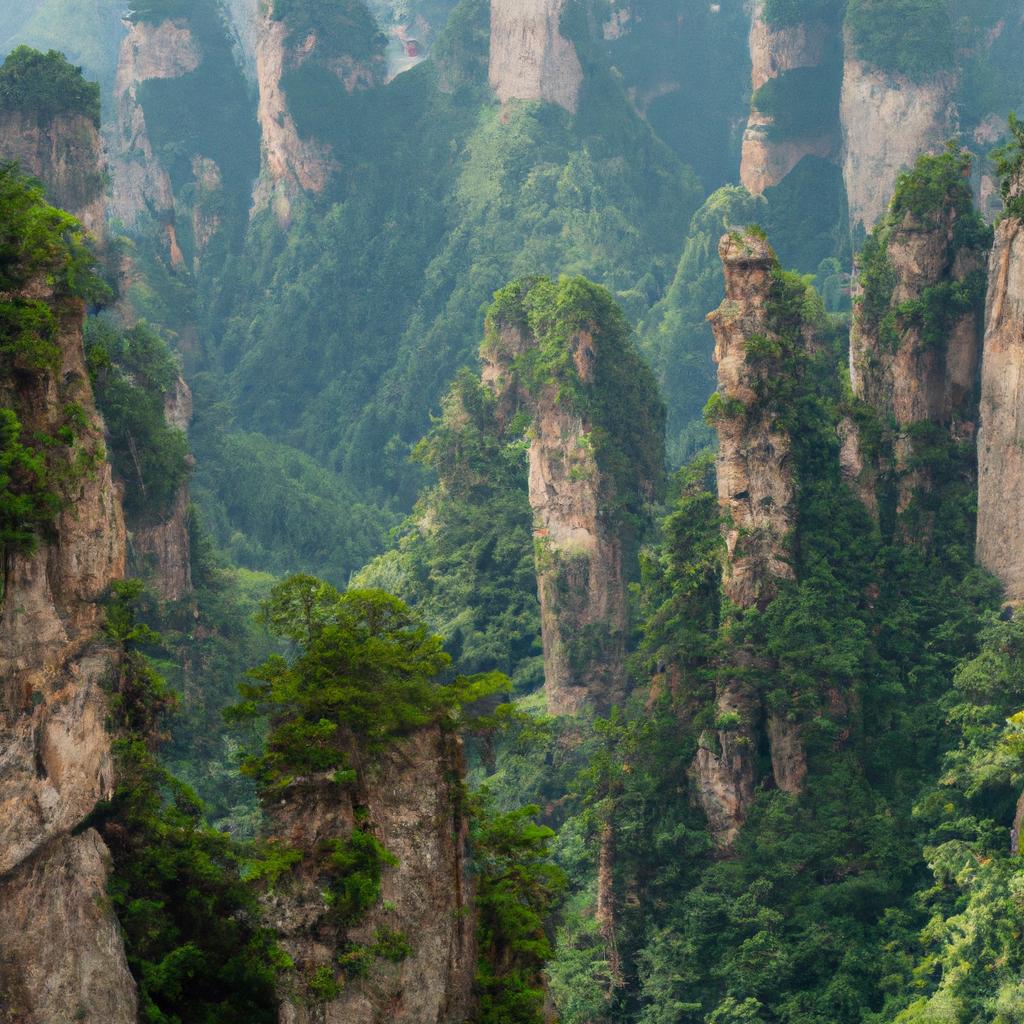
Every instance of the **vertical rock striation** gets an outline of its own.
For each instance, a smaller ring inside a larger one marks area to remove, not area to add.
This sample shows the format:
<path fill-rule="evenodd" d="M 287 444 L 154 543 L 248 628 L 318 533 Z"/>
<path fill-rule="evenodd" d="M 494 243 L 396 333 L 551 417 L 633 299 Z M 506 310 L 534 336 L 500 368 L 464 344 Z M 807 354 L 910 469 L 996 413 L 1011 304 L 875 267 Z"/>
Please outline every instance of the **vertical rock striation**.
<path fill-rule="evenodd" d="M 566 4 L 565 0 L 491 0 L 491 33 L 489 75 L 490 86 L 502 104 L 515 99 L 542 101 L 557 104 L 572 113 L 576 111 L 583 74 L 575 48 L 561 33 L 560 23 Z"/>
<path fill-rule="evenodd" d="M 887 198 L 892 194 L 899 172 L 911 168 L 921 154 L 939 152 L 955 128 L 954 93 L 957 79 L 950 73 L 941 73 L 924 82 L 916 82 L 898 74 L 877 69 L 848 52 L 844 65 L 840 110 L 843 135 L 843 169 L 849 204 L 849 222 L 852 230 L 870 232 L 886 211 Z"/>
<path fill-rule="evenodd" d="M 1004 583 L 1006 599 L 1015 603 L 1024 600 L 1024 550 L 1021 517 L 1024 506 L 1024 227 L 1020 216 L 1010 213 L 997 226 L 990 263 L 983 359 L 978 447 L 979 470 L 977 559 Z M 1007 190 L 1008 199 L 1019 204 L 1024 193 L 1024 174 L 1018 172 Z"/>
<path fill-rule="evenodd" d="M 753 8 L 749 44 L 752 67 L 752 108 L 743 139 L 740 180 L 751 194 L 758 195 L 778 184 L 807 156 L 832 159 L 838 156 L 840 137 L 834 118 L 819 119 L 814 123 L 796 123 L 793 107 L 814 109 L 820 102 L 819 93 L 826 87 L 830 66 L 838 60 L 837 29 L 830 23 L 818 20 L 773 27 L 764 18 L 764 0 L 756 0 Z"/>
<path fill-rule="evenodd" d="M 719 503 L 725 516 L 724 531 L 728 556 L 722 581 L 723 597 L 737 609 L 766 608 L 776 595 L 781 582 L 795 578 L 789 559 L 789 537 L 796 524 L 795 489 L 789 434 L 776 424 L 776 410 L 759 400 L 759 384 L 780 371 L 773 359 L 753 360 L 747 348 L 753 338 L 774 338 L 770 317 L 770 305 L 777 260 L 766 239 L 750 232 L 724 235 L 719 247 L 725 275 L 726 299 L 709 318 L 715 335 L 718 391 L 710 412 L 720 440 L 717 469 Z M 745 648 L 731 650 L 728 665 L 723 666 L 716 694 L 717 727 L 704 735 L 692 767 L 697 793 L 716 843 L 725 848 L 733 843 L 754 797 L 758 740 L 764 717 L 759 698 L 744 679 L 749 670 L 768 667 L 763 658 Z M 785 791 L 798 793 L 807 770 L 797 727 L 781 717 L 769 716 L 767 730 L 776 784 Z"/>
<path fill-rule="evenodd" d="M 267 900 L 267 918 L 295 963 L 294 989 L 281 1005 L 280 1024 L 380 1024 L 458 1024 L 471 1016 L 476 958 L 472 883 L 464 860 L 468 826 L 460 805 L 461 756 L 458 739 L 434 726 L 398 741 L 363 764 L 356 750 L 350 760 L 361 781 L 354 789 L 341 787 L 327 775 L 298 779 L 269 810 L 276 840 L 302 852 L 305 859 Z M 380 902 L 356 926 L 342 927 L 324 902 L 323 852 L 326 842 L 348 839 L 356 828 L 368 829 L 399 862 L 383 871 Z M 377 956 L 363 979 L 351 980 L 329 999 L 312 996 L 304 984 L 322 967 L 334 977 L 339 954 L 355 944 L 371 948 L 383 932 L 401 933 L 412 951 L 397 963 Z"/>
<path fill-rule="evenodd" d="M 973 436 L 976 420 L 978 377 L 981 354 L 981 306 L 985 291 L 985 262 L 989 234 L 973 209 L 969 183 L 969 158 L 951 151 L 939 157 L 923 157 L 912 172 L 900 179 L 889 214 L 877 227 L 862 254 L 850 348 L 851 379 L 854 394 L 874 410 L 886 432 L 891 432 L 892 460 L 898 483 L 897 511 L 905 511 L 918 489 L 929 486 L 924 469 L 914 469 L 914 435 L 922 423 L 941 427 L 953 440 Z M 855 473 L 861 448 L 846 422 L 844 469 Z"/>
<path fill-rule="evenodd" d="M 547 700 L 552 714 L 574 714 L 587 707 L 605 710 L 621 702 L 626 694 L 625 645 L 628 624 L 627 581 L 632 539 L 628 522 L 657 491 L 663 455 L 664 419 L 652 376 L 633 350 L 624 324 L 606 292 L 580 280 L 555 284 L 544 280 L 511 285 L 488 318 L 488 336 L 483 349 L 483 380 L 498 396 L 499 415 L 508 423 L 521 409 L 530 419 L 529 497 L 534 519 L 536 568 L 541 614 Z M 548 299 L 558 304 L 548 314 L 530 315 L 529 308 Z M 618 425 L 601 421 L 610 409 L 622 418 Z"/>

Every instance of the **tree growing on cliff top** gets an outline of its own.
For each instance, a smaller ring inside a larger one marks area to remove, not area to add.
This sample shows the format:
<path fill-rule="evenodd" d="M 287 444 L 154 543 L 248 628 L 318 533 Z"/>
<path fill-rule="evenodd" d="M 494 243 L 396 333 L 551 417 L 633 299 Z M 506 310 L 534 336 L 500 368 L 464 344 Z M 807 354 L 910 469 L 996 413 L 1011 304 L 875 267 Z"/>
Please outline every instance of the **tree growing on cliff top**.
<path fill-rule="evenodd" d="M 345 768 L 353 740 L 372 750 L 385 746 L 390 740 L 430 724 L 452 722 L 463 705 L 507 687 L 507 678 L 496 672 L 441 682 L 451 662 L 440 637 L 431 634 L 400 599 L 379 590 L 354 590 L 343 594 L 327 583 L 310 576 L 296 575 L 275 586 L 262 611 L 269 632 L 291 644 L 291 656 L 274 655 L 249 673 L 250 681 L 241 685 L 242 702 L 230 709 L 229 716 L 238 722 L 268 717 L 271 722 L 264 753 L 249 756 L 243 768 L 266 788 L 276 788 L 305 773 Z"/>

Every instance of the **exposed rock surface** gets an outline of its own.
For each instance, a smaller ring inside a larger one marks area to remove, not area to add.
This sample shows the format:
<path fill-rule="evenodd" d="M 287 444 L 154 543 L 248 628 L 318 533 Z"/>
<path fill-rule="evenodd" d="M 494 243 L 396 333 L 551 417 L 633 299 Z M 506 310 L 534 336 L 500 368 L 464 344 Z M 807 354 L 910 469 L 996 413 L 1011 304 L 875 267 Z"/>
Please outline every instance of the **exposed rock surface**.
<path fill-rule="evenodd" d="M 140 229 L 152 217 L 165 225 L 172 262 L 181 264 L 174 227 L 174 196 L 169 176 L 161 161 L 155 158 L 138 93 L 141 85 L 148 80 L 178 78 L 197 69 L 203 57 L 186 20 L 164 20 L 158 26 L 142 21 L 133 24 L 122 43 L 115 85 L 115 120 L 110 147 L 110 168 L 112 180 L 110 216 L 128 229 Z"/>
<path fill-rule="evenodd" d="M 357 751 L 351 760 L 360 780 L 354 787 L 342 787 L 324 775 L 299 780 L 269 809 L 276 838 L 308 855 L 267 900 L 267 922 L 279 931 L 282 947 L 296 960 L 295 991 L 282 1002 L 280 1024 L 460 1024 L 471 1016 L 476 955 L 472 883 L 465 866 L 467 824 L 460 807 L 461 756 L 458 739 L 434 726 L 398 741 L 363 765 Z M 349 928 L 339 926 L 324 902 L 323 843 L 351 836 L 359 813 L 367 816 L 362 824 L 399 860 L 398 866 L 383 869 L 381 900 L 364 920 Z M 335 999 L 317 1000 L 304 991 L 303 980 L 322 966 L 334 973 L 337 956 L 346 942 L 372 945 L 379 929 L 401 932 L 413 949 L 399 964 L 376 958 L 366 979 L 349 980 Z"/>
<path fill-rule="evenodd" d="M 976 423 L 977 384 L 982 344 L 979 311 L 969 305 L 936 327 L 942 337 L 928 337 L 925 315 L 912 312 L 930 296 L 940 296 L 931 303 L 947 306 L 951 300 L 941 296 L 941 289 L 952 288 L 967 293 L 984 285 L 979 279 L 984 269 L 986 252 L 974 244 L 961 244 L 957 236 L 962 216 L 951 199 L 922 220 L 909 210 L 884 222 L 880 237 L 893 286 L 884 318 L 866 311 L 862 281 L 854 288 L 858 301 L 851 332 L 851 380 L 854 393 L 879 413 L 882 424 L 895 423 L 896 435 L 892 440 L 893 464 L 898 476 L 898 510 L 905 510 L 917 489 L 928 484 L 919 473 L 908 470 L 912 457 L 911 427 L 923 423 L 941 424 L 956 437 L 971 437 Z M 863 494 L 871 489 L 869 479 L 880 467 L 865 465 L 848 423 L 844 448 L 845 472 Z M 863 467 L 856 477 L 851 476 L 858 458 Z"/>
<path fill-rule="evenodd" d="M 726 234 L 718 247 L 725 273 L 726 299 L 709 318 L 715 335 L 719 404 L 714 418 L 719 440 L 717 471 L 719 503 L 725 518 L 724 530 L 728 556 L 723 575 L 723 597 L 739 608 L 765 608 L 776 595 L 780 582 L 795 578 L 789 561 L 788 538 L 796 523 L 795 488 L 791 458 L 791 437 L 777 425 L 775 410 L 757 401 L 756 384 L 778 370 L 769 359 L 755 364 L 747 356 L 747 341 L 754 336 L 772 336 L 768 310 L 777 259 L 767 242 L 757 234 Z M 691 769 L 698 797 L 717 845 L 729 847 L 740 830 L 755 794 L 758 737 L 766 722 L 758 697 L 743 680 L 747 669 L 767 667 L 755 652 L 740 648 L 730 652 L 730 663 L 740 670 L 733 675 L 724 667 L 716 696 L 718 722 L 715 729 L 703 735 Z M 799 792 L 807 769 L 798 727 L 781 716 L 768 716 L 767 731 L 776 785 L 788 792 Z"/>
<path fill-rule="evenodd" d="M 877 70 L 851 55 L 845 59 L 840 109 L 844 141 L 843 169 L 849 204 L 850 229 L 861 227 L 868 233 L 884 214 L 899 172 L 912 166 L 921 154 L 939 151 L 953 131 L 955 114 L 952 104 L 956 81 L 954 75 L 943 73 L 924 83 L 917 83 L 898 75 Z"/>
<path fill-rule="evenodd" d="M 124 574 L 125 531 L 108 464 L 100 457 L 84 472 L 71 471 L 63 487 L 65 504 L 52 535 L 31 555 L 8 551 L 4 567 L 0 627 L 0 903 L 6 924 L 0 931 L 0 1020 L 31 1024 L 76 1020 L 97 1024 L 132 1024 L 137 1003 L 113 913 L 102 899 L 110 861 L 96 832 L 73 833 L 100 800 L 110 797 L 114 783 L 103 681 L 113 666 L 113 654 L 96 642 L 100 597 L 111 582 Z M 56 372 L 0 380 L 0 405 L 15 409 L 26 431 L 53 434 L 63 425 L 65 406 L 75 401 L 85 412 L 85 426 L 77 443 L 83 454 L 102 452 L 102 424 L 94 407 L 82 350 L 83 303 L 57 296 L 42 282 L 31 293 L 51 303 L 58 317 L 61 364 Z"/>
<path fill-rule="evenodd" d="M 16 161 L 23 172 L 45 183 L 48 202 L 72 213 L 95 238 L 102 239 L 105 233 L 105 192 L 102 174 L 102 146 L 97 128 L 89 117 L 82 115 L 61 115 L 43 124 L 32 111 L 0 111 L 0 162 Z"/>
<path fill-rule="evenodd" d="M 575 112 L 583 77 L 582 69 L 574 45 L 561 34 L 560 22 L 567 0 L 491 0 L 491 35 L 489 73 L 490 86 L 502 104 L 511 100 L 538 100 L 556 104 L 571 112 Z"/>
<path fill-rule="evenodd" d="M 773 132 L 774 117 L 755 108 L 751 110 L 743 141 L 740 175 L 741 182 L 752 195 L 759 195 L 782 180 L 808 155 L 830 160 L 839 153 L 839 132 L 834 126 L 797 138 L 776 138 Z M 763 18 L 764 0 L 755 0 L 749 40 L 752 69 L 752 88 L 754 93 L 768 82 L 788 72 L 803 68 L 817 68 L 835 56 L 835 28 L 821 21 L 813 21 L 777 28 L 768 25 Z"/>
<path fill-rule="evenodd" d="M 979 474 L 977 553 L 978 561 L 997 576 L 1004 584 L 1007 599 L 1015 603 L 1024 600 L 1024 525 L 1021 520 L 1024 509 L 1024 226 L 1018 217 L 1007 217 L 998 225 L 990 263 L 983 360 L 978 448 Z M 1011 194 L 1024 195 L 1024 177 L 1019 174 Z"/>
<path fill-rule="evenodd" d="M 614 501 L 615 485 L 599 467 L 590 440 L 594 425 L 562 399 L 560 382 L 552 380 L 532 393 L 519 381 L 515 361 L 539 343 L 526 327 L 518 324 L 494 324 L 494 341 L 485 346 L 483 378 L 509 413 L 522 406 L 530 412 L 533 424 L 529 455 L 529 499 L 533 511 L 537 577 L 540 602 L 547 702 L 552 714 L 575 714 L 587 706 L 606 709 L 622 701 L 625 694 L 625 645 L 628 615 L 622 536 L 614 517 L 604 512 Z M 569 340 L 575 371 L 584 385 L 591 383 L 601 333 L 581 328 Z M 652 487 L 651 481 L 637 481 L 638 490 Z"/>

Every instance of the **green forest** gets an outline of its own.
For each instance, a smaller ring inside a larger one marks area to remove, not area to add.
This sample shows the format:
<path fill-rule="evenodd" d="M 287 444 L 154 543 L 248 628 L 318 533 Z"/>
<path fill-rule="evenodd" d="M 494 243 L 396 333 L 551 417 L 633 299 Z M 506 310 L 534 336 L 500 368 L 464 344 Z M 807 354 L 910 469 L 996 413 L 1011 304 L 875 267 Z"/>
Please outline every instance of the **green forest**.
<path fill-rule="evenodd" d="M 1011 0 L 537 0 L 94 0 L 85 20 L 63 0 L 38 0 L 0 16 L 0 860 L 0 1024 L 1024 1024 L 1024 617 L 1024 463 L 1018 380 L 1024 360 L 1024 21 Z"/>

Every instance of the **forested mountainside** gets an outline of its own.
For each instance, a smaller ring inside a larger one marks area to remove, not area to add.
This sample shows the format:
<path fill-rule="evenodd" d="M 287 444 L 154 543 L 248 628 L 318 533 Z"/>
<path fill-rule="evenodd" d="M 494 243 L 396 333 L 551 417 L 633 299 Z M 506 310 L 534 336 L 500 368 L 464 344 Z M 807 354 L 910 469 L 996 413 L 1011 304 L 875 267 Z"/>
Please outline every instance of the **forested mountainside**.
<path fill-rule="evenodd" d="M 1023 1021 L 1020 836 L 1024 813 L 1020 369 L 1024 362 L 1024 130 L 1020 0 L 497 0 L 33 0 L 0 16 L 0 694 L 0 1023 L 249 1024 L 989 1024 Z"/>

